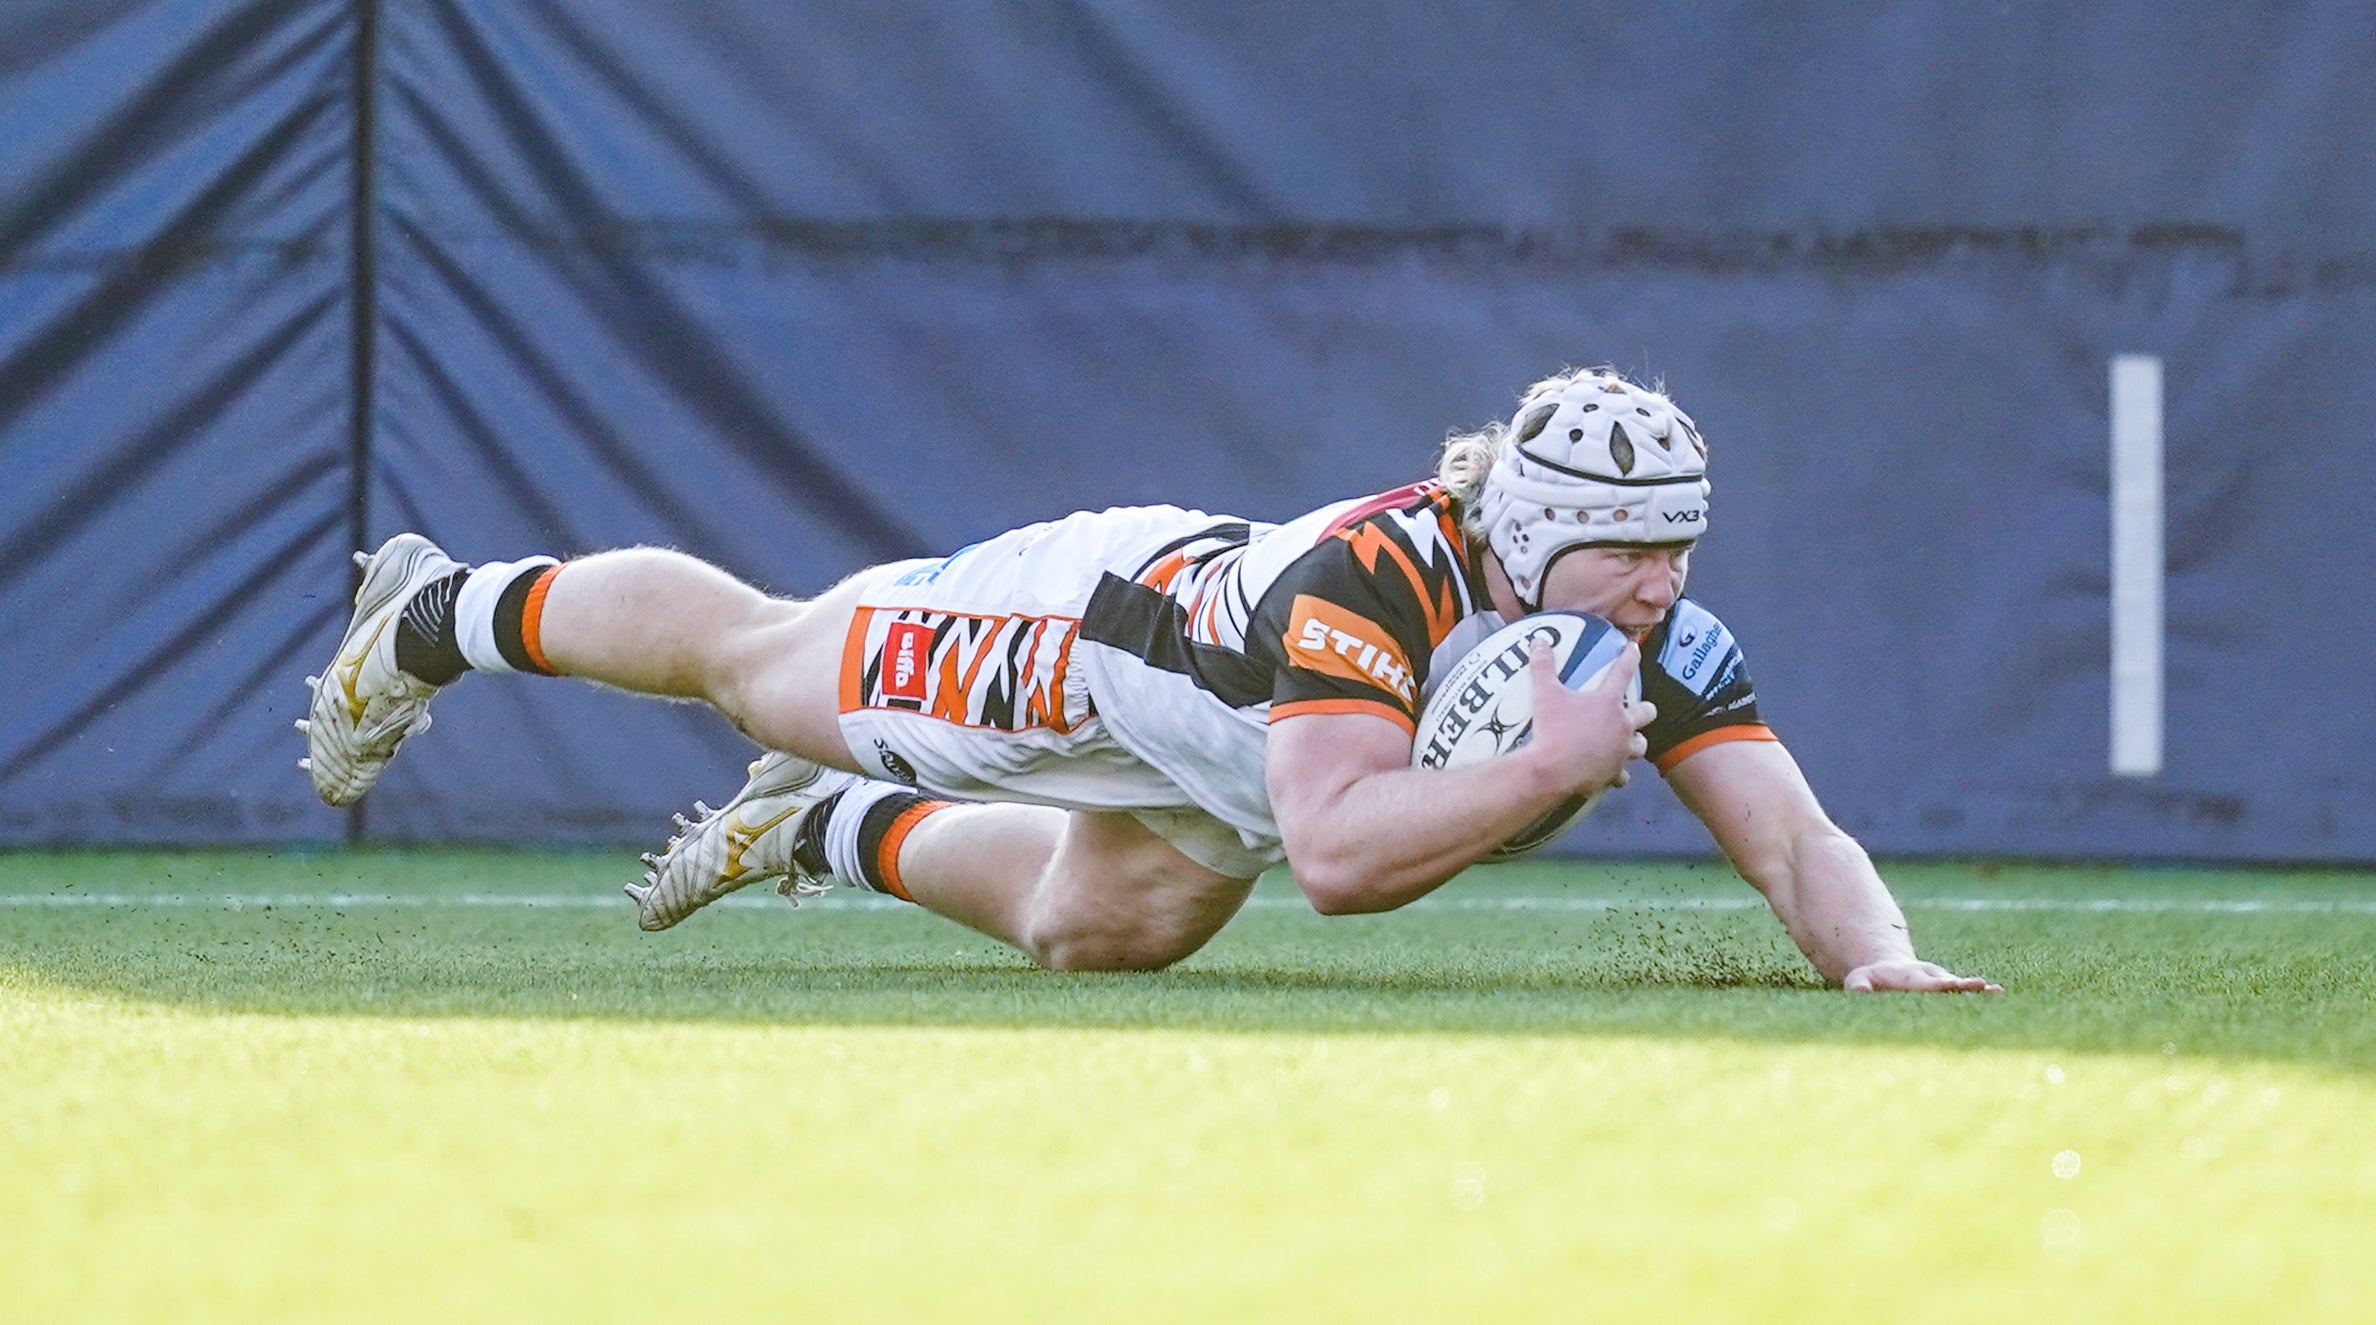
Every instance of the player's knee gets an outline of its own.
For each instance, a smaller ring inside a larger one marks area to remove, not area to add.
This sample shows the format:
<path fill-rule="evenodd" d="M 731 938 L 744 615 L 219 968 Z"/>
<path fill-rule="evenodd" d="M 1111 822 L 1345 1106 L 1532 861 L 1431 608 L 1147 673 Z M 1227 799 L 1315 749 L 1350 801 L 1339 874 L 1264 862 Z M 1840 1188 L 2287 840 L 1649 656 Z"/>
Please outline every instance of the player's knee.
<path fill-rule="evenodd" d="M 1056 970 L 1152 971 L 1168 967 L 1197 951 L 1237 911 L 1251 882 L 1225 878 L 1190 861 L 1166 841 L 1123 814 L 1075 814 L 1063 848 L 1036 890 L 1023 946 L 1039 963 Z"/>
<path fill-rule="evenodd" d="M 1152 931 L 1075 930 L 1056 927 L 1032 933 L 1031 954 L 1044 967 L 1057 971 L 1151 971 L 1163 969 L 1193 952 L 1199 944 Z"/>
<path fill-rule="evenodd" d="M 1048 969 L 1060 971 L 1152 971 L 1166 968 L 1196 951 L 1210 934 L 1203 928 L 1176 925 L 1145 917 L 1119 923 L 1114 917 L 1077 918 L 1058 916 L 1044 917 L 1030 928 L 1027 947 L 1031 956 Z"/>

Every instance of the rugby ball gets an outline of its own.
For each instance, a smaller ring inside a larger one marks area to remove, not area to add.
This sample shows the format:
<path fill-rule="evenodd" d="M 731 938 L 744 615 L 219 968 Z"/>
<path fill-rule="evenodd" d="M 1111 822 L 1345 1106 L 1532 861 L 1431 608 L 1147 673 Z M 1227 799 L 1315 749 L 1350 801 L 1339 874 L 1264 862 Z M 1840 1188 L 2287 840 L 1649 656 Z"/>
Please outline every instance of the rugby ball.
<path fill-rule="evenodd" d="M 1533 693 L 1527 670 L 1533 640 L 1546 642 L 1563 684 L 1576 691 L 1591 686 L 1621 654 L 1627 638 L 1607 621 L 1583 613 L 1549 612 L 1524 617 L 1495 631 L 1432 681 L 1414 737 L 1413 764 L 1418 767 L 1448 770 L 1521 748 L 1532 737 Z M 1556 806 L 1484 857 L 1488 860 L 1509 860 L 1544 845 L 1594 805 L 1598 793 L 1573 797 Z M 1640 698 L 1638 674 L 1626 690 L 1628 703 Z"/>

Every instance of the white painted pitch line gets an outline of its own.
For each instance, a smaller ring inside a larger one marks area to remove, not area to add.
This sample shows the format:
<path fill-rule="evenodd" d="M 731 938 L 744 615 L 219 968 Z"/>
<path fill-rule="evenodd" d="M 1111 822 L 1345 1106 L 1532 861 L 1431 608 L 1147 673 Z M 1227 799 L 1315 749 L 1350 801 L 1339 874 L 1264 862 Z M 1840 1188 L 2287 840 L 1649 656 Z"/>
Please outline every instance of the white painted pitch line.
<path fill-rule="evenodd" d="M 2112 359 L 2110 374 L 2110 546 L 2110 766 L 2114 775 L 2149 778 L 2161 772 L 2164 756 L 2164 437 L 2162 361 L 2156 356 L 2122 354 Z"/>
<path fill-rule="evenodd" d="M 350 893 L 249 893 L 237 894 L 74 892 L 66 893 L 0 893 L 0 907 L 259 910 L 268 906 L 296 909 L 503 909 L 624 910 L 633 905 L 626 897 L 600 894 L 466 894 L 418 896 Z M 2179 898 L 1944 898 L 1900 898 L 1905 910 L 1981 913 L 2144 913 L 2238 915 L 2376 915 L 2376 898 L 2339 900 Z M 1755 897 L 1665 897 L 1521 896 L 1424 898 L 1405 909 L 1474 911 L 1619 912 L 1753 911 L 1766 909 L 1763 900 Z M 910 904 L 864 893 L 839 892 L 805 901 L 802 906 L 834 910 L 901 910 Z M 774 897 L 742 895 L 712 904 L 738 910 L 776 909 L 785 905 Z M 1291 897 L 1257 897 L 1248 900 L 1247 909 L 1304 910 L 1307 903 Z"/>

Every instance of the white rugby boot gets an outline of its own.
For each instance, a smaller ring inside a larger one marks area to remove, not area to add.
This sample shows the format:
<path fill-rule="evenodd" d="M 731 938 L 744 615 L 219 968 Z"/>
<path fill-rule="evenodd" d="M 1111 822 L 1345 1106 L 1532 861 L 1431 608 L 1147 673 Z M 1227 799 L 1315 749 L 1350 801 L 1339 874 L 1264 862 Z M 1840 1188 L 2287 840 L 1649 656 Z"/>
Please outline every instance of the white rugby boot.
<path fill-rule="evenodd" d="M 637 902 L 640 927 L 650 932 L 666 929 L 727 894 L 768 879 L 779 879 L 777 890 L 794 903 L 827 890 L 832 878 L 805 871 L 793 857 L 803 822 L 818 803 L 862 778 L 785 753 L 771 751 L 749 765 L 749 780 L 731 801 L 714 811 L 697 800 L 694 821 L 675 816 L 678 833 L 661 853 L 641 857 L 649 868 L 643 885 L 628 884 L 624 891 Z"/>
<path fill-rule="evenodd" d="M 329 804 L 342 807 L 360 799 L 377 780 L 402 741 L 429 728 L 431 720 L 425 708 L 438 688 L 400 671 L 395 664 L 396 625 L 407 603 L 421 587 L 465 568 L 424 537 L 407 532 L 389 539 L 373 554 L 353 554 L 365 571 L 350 623 L 329 668 L 306 681 L 312 693 L 309 717 L 294 724 L 307 738 L 309 754 L 299 765 L 310 772 L 316 792 Z"/>

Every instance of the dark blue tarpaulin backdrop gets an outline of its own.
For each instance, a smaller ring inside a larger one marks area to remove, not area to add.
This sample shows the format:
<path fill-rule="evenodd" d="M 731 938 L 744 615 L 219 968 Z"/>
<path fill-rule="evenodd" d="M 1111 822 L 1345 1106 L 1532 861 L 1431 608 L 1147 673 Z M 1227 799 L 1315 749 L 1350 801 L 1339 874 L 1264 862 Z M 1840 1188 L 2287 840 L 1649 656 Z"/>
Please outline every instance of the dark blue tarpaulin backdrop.
<path fill-rule="evenodd" d="M 2360 678 L 2376 655 L 2368 434 L 2376 390 L 2376 21 L 2357 3 L 1863 6 L 1367 5 L 494 0 L 87 1 L 0 14 L 0 842 L 643 841 L 691 797 L 730 791 L 748 751 L 712 716 L 559 682 L 470 680 L 354 819 L 313 803 L 288 726 L 343 620 L 349 547 L 416 527 L 470 559 L 671 542 L 787 593 L 1074 508 L 1163 499 L 1269 519 L 1418 475 L 1446 429 L 1505 414 L 1519 385 L 1563 364 L 1604 362 L 1667 381 L 1713 442 L 1717 509 L 1693 591 L 1741 632 L 1768 712 L 1842 822 L 1881 851 L 2376 861 L 2376 711 Z M 2168 365 L 2168 769 L 2150 780 L 2108 774 L 2107 360 L 2128 351 Z M 1660 788 L 1637 784 L 1568 839 L 1584 852 L 1706 851 L 1705 838 Z"/>

